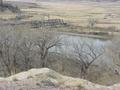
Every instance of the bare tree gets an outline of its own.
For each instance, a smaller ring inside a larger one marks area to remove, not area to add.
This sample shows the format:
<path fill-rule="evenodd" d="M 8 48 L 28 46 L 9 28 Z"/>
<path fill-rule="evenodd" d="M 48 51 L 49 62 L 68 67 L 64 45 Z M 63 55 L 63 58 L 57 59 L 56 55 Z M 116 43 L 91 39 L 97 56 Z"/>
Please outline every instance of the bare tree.
<path fill-rule="evenodd" d="M 35 44 L 37 47 L 38 45 L 39 51 L 38 52 L 40 56 L 40 60 L 42 60 L 42 67 L 47 67 L 47 57 L 50 49 L 54 47 L 59 46 L 61 45 L 60 40 L 61 40 L 59 36 L 60 35 L 55 34 L 57 33 L 47 31 L 43 31 L 43 33 L 42 31 L 39 37 L 38 36 Z"/>
<path fill-rule="evenodd" d="M 97 51 L 95 47 L 92 45 L 88 44 L 84 42 L 85 43 L 81 43 L 75 44 L 74 49 L 75 54 L 77 58 L 77 60 L 80 64 L 81 78 L 86 78 L 88 71 L 91 65 L 97 60 L 98 60 L 98 59 L 102 54 L 104 52 Z"/>
<path fill-rule="evenodd" d="M 19 53 L 17 53 L 19 50 L 18 51 L 19 47 L 18 46 L 19 42 L 18 44 L 19 40 L 15 40 L 17 39 L 15 37 L 11 35 L 6 35 L 4 38 L 1 34 L 1 36 L 0 39 L 1 37 L 0 44 L 0 53 L 1 63 L 3 63 L 5 67 L 5 72 L 6 72 L 10 75 L 17 73 L 17 54 Z"/>
<path fill-rule="evenodd" d="M 31 68 L 35 65 L 34 59 L 39 57 L 35 56 L 39 54 L 42 67 L 46 67 L 47 65 L 47 57 L 50 51 L 50 49 L 55 47 L 61 45 L 60 40 L 61 40 L 57 34 L 53 32 L 43 31 L 45 32 L 30 32 L 29 34 L 27 31 L 25 35 L 25 33 L 23 34 L 22 32 L 22 36 L 17 34 L 16 31 L 10 31 L 9 33 L 7 32 L 2 33 L 0 36 L 0 63 L 2 63 L 4 67 L 3 66 L 5 74 L 6 72 L 6 76 L 8 75 L 12 75 L 21 71 L 27 70 Z M 31 39 L 31 35 L 32 37 Z"/>
<path fill-rule="evenodd" d="M 0 0 L 0 6 L 3 6 L 3 0 Z"/>
<path fill-rule="evenodd" d="M 34 45 L 33 41 L 27 38 L 23 38 L 23 39 L 20 45 L 22 46 L 19 47 L 21 52 L 24 59 L 23 63 L 21 64 L 23 64 L 25 69 L 23 70 L 27 70 L 31 68 L 32 68 L 32 60 L 30 60 L 34 57 L 32 53 L 33 53 L 33 50 L 32 49 Z"/>
<path fill-rule="evenodd" d="M 106 51 L 108 56 L 112 59 L 113 63 L 113 64 L 115 67 L 120 69 L 120 46 L 119 48 L 120 44 L 120 40 L 118 35 L 117 37 L 114 37 L 109 44 L 109 46 L 107 46 L 107 50 Z"/>

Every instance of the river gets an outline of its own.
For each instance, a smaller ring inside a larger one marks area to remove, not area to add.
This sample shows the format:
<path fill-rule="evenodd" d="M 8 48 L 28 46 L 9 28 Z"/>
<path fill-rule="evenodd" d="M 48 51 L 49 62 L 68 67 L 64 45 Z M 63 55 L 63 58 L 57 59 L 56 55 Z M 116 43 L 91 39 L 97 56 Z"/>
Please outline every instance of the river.
<path fill-rule="evenodd" d="M 90 37 L 84 36 L 86 37 L 82 36 L 78 36 L 66 35 L 61 35 L 61 41 L 62 45 L 60 47 L 56 47 L 55 50 L 56 51 L 60 53 L 69 53 L 67 54 L 71 53 L 69 54 L 73 53 L 74 49 L 74 46 L 77 45 L 85 43 L 90 45 L 96 49 L 97 50 L 98 48 L 98 50 L 102 48 L 107 46 L 110 42 L 110 40 L 105 40 L 97 38 Z"/>

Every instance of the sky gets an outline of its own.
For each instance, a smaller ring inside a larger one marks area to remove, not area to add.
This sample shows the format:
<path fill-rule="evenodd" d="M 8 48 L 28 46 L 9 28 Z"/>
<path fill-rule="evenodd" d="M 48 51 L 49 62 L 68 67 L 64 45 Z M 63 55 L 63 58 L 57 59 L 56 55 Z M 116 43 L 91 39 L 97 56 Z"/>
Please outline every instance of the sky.
<path fill-rule="evenodd" d="M 6 1 L 19 1 L 30 2 L 35 0 L 3 0 Z"/>

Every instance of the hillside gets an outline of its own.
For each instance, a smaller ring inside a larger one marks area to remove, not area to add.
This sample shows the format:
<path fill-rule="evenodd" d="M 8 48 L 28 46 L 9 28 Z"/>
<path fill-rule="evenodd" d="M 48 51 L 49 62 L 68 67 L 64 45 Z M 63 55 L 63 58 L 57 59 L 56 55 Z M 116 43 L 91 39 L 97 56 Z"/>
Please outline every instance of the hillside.
<path fill-rule="evenodd" d="M 120 85 L 109 86 L 109 87 L 99 85 L 91 83 L 91 82 L 81 79 L 77 78 L 75 78 L 64 76 L 54 71 L 47 68 L 44 68 L 40 69 L 32 69 L 28 71 L 19 73 L 19 74 L 14 75 L 7 78 L 1 78 L 0 81 L 0 86 L 1 90 L 3 89 L 6 90 L 14 90 L 12 89 L 17 90 L 118 90 L 120 89 Z"/>
<path fill-rule="evenodd" d="M 32 0 L 13 0 L 8 0 L 10 1 L 4 2 L 5 6 L 11 5 L 9 7 L 16 7 L 21 11 L 14 13 L 7 9 L 1 12 L 0 13 L 0 57 L 1 57 L 0 64 L 0 77 L 9 77 L 7 78 L 0 78 L 0 88 L 6 88 L 3 90 L 65 90 L 81 90 L 81 88 L 85 90 L 102 90 L 115 90 L 119 90 L 120 84 L 114 86 L 106 87 L 108 85 L 112 85 L 120 82 L 120 69 L 114 64 L 118 64 L 117 57 L 119 61 L 119 57 L 116 54 L 116 50 L 118 55 L 120 51 L 117 51 L 118 49 L 112 47 L 119 47 L 118 43 L 114 45 L 112 38 L 118 35 L 120 31 L 120 8 L 119 3 L 92 3 L 88 2 L 74 3 L 74 1 L 84 1 L 82 0 L 74 0 L 71 2 L 58 2 L 61 1 L 71 1 L 73 0 L 36 0 L 37 3 L 32 2 Z M 47 67 L 51 69 L 43 68 L 45 69 L 36 69 L 28 70 L 34 68 L 41 68 L 43 67 Z M 43 1 L 55 1 L 53 2 L 41 2 Z M 85 40 L 85 45 L 81 45 Z M 116 60 L 117 61 L 113 63 L 113 60 Z M 110 40 L 110 47 L 108 44 Z M 111 53 L 113 49 L 115 52 Z M 120 42 L 115 39 L 116 42 Z M 86 50 L 86 46 L 89 50 Z M 106 86 L 101 86 L 105 84 Z M 103 48 L 103 44 L 105 45 Z M 94 1 L 90 0 L 88 1 Z M 105 1 L 111 1 L 107 0 Z"/>
<path fill-rule="evenodd" d="M 120 0 L 36 0 L 39 1 L 54 1 L 52 2 L 61 1 L 75 1 L 73 2 L 78 1 L 76 2 L 81 1 L 86 1 L 99 2 L 115 2 L 120 1 Z"/>
<path fill-rule="evenodd" d="M 72 2 L 79 1 L 87 1 L 100 2 L 113 2 L 120 1 L 120 0 L 4 0 L 7 1 L 18 1 L 27 2 L 40 1 L 54 1 L 52 2 L 61 1 L 74 1 Z"/>

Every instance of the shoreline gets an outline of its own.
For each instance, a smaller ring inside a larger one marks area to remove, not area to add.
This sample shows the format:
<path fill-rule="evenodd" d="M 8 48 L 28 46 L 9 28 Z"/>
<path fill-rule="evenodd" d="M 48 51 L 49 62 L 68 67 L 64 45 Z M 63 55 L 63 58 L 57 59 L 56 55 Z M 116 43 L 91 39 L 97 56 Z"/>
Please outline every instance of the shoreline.
<path fill-rule="evenodd" d="M 98 35 L 86 34 L 73 33 L 67 32 L 56 32 L 63 35 L 73 36 L 84 37 L 85 37 L 97 39 L 105 40 L 109 40 L 115 36 L 113 35 Z"/>

